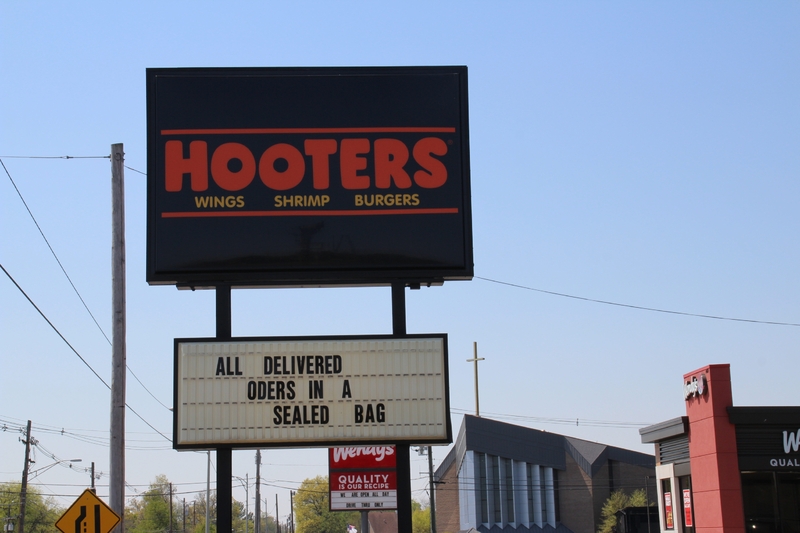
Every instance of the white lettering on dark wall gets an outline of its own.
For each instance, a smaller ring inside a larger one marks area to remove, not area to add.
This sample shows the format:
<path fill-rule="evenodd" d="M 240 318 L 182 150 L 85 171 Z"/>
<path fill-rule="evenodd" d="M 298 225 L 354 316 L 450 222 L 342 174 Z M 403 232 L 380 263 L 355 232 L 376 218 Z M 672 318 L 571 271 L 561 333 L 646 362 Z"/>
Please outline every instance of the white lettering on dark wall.
<path fill-rule="evenodd" d="M 790 451 L 797 452 L 800 447 L 800 430 L 800 429 L 796 432 L 783 431 L 783 445 L 785 453 L 790 453 Z"/>
<path fill-rule="evenodd" d="M 770 465 L 774 467 L 784 467 L 788 466 L 793 467 L 800 467 L 800 459 L 794 459 L 790 458 L 786 459 L 785 458 L 775 459 L 774 458 L 770 460 Z"/>

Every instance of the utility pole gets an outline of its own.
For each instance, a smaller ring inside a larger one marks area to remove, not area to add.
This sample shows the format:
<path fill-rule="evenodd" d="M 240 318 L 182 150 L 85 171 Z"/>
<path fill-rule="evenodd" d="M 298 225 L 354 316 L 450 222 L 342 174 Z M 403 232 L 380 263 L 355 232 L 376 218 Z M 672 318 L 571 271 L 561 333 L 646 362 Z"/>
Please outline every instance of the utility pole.
<path fill-rule="evenodd" d="M 26 437 L 24 441 L 25 447 L 25 456 L 22 479 L 21 485 L 20 504 L 20 515 L 18 521 L 18 533 L 24 533 L 24 525 L 26 506 L 27 485 L 29 468 L 30 456 L 31 430 L 31 421 L 27 420 Z"/>
<path fill-rule="evenodd" d="M 291 533 L 294 533 L 294 525 L 293 506 L 293 501 L 294 491 L 290 491 L 290 527 Z"/>
<path fill-rule="evenodd" d="M 250 474 L 246 473 L 245 482 L 246 501 L 245 526 L 245 533 L 248 533 L 249 511 L 249 475 Z"/>
<path fill-rule="evenodd" d="M 433 465 L 432 450 L 432 446 L 428 446 L 428 459 L 429 475 L 430 497 L 430 509 L 431 533 L 436 533 L 436 522 L 435 501 L 434 486 L 435 488 Z"/>
<path fill-rule="evenodd" d="M 121 519 L 115 529 L 116 533 L 124 533 L 125 489 L 125 436 L 126 384 L 126 299 L 125 286 L 126 280 L 124 190 L 124 158 L 123 143 L 111 144 L 112 184 L 112 361 L 111 394 L 110 437 L 110 470 L 109 499 L 110 507 Z"/>
<path fill-rule="evenodd" d="M 169 532 L 172 533 L 173 531 L 173 498 L 172 483 L 169 483 Z"/>
<path fill-rule="evenodd" d="M 279 511 L 278 504 L 278 496 L 277 491 L 275 496 L 276 504 L 276 533 L 280 533 Z"/>
<path fill-rule="evenodd" d="M 474 362 L 474 375 L 475 397 L 475 406 L 476 416 L 480 418 L 479 407 L 479 401 L 478 378 L 478 362 L 484 360 L 484 358 L 478 358 L 477 351 L 477 342 L 474 342 L 474 355 L 473 359 L 468 359 L 467 362 Z"/>
<path fill-rule="evenodd" d="M 187 516 L 186 509 L 186 500 L 187 499 L 183 498 L 183 506 L 182 525 L 183 533 L 186 533 L 186 520 Z"/>
<path fill-rule="evenodd" d="M 256 518 L 254 528 L 254 533 L 260 533 L 261 520 L 260 501 L 260 473 L 261 457 L 260 450 L 256 450 L 256 457 L 255 461 L 256 465 L 255 510 L 255 514 Z"/>
<path fill-rule="evenodd" d="M 91 490 L 93 493 L 96 492 L 95 487 L 95 463 L 94 460 L 91 464 Z"/>

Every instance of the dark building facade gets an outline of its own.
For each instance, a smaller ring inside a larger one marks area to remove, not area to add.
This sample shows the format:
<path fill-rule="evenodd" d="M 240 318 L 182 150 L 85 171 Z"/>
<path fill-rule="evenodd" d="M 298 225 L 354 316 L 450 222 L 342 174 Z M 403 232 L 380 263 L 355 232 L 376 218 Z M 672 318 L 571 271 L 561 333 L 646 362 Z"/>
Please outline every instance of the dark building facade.
<path fill-rule="evenodd" d="M 472 529 L 485 533 L 513 531 L 518 532 L 595 533 L 600 525 L 600 510 L 611 492 L 621 489 L 629 493 L 645 487 L 648 480 L 652 483 L 654 478 L 655 458 L 651 455 L 479 417 L 466 415 L 452 449 L 436 471 L 436 533 L 455 533 Z"/>

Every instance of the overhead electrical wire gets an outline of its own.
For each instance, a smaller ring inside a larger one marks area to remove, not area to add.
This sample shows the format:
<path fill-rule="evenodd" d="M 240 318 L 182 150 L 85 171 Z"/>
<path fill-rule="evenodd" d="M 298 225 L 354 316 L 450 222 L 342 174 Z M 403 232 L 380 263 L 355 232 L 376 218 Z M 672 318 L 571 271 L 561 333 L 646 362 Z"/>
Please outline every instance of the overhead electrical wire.
<path fill-rule="evenodd" d="M 501 281 L 485 277 L 475 276 L 476 279 L 507 286 L 551 295 L 607 305 L 623 307 L 646 311 L 702 318 L 727 321 L 743 322 L 760 324 L 785 326 L 800 327 L 800 323 L 796 323 L 747 319 L 703 314 L 669 310 L 635 305 L 596 299 L 535 288 L 513 283 Z"/>
<path fill-rule="evenodd" d="M 24 206 L 47 246 L 69 283 L 85 309 L 110 346 L 112 342 L 99 323 L 75 285 L 43 231 L 16 184 L 7 168 L 0 157 L 0 163 Z M 150 396 L 166 409 L 171 409 L 155 396 L 144 384 L 126 362 L 126 368 L 134 378 Z M 42 157 L 45 158 L 73 159 L 81 157 L 65 156 L 58 157 Z M 82 158 L 99 158 L 96 156 L 82 156 Z M 107 159 L 111 156 L 103 156 Z"/>
<path fill-rule="evenodd" d="M 595 303 L 628 308 L 646 311 L 717 320 L 730 321 L 783 326 L 800 327 L 800 323 L 739 318 L 671 310 L 657 308 L 591 298 L 537 288 L 475 275 L 474 278 L 488 282 L 545 294 Z M 10 180 L 14 183 L 9 172 L 2 162 L 2 158 L 51 159 L 79 159 L 110 158 L 110 156 L 70 156 L 0 156 L 0 161 Z M 146 176 L 146 173 L 126 165 L 125 168 Z M 21 195 L 15 184 L 15 189 L 22 199 Z M 28 208 L 29 213 L 33 216 Z"/>
<path fill-rule="evenodd" d="M 110 386 L 93 368 L 69 342 L 34 302 L 4 267 L 0 263 L 0 268 L 40 315 L 73 352 L 108 389 L 111 390 Z M 126 408 L 129 410 L 143 422 L 169 442 L 173 440 L 162 433 L 146 420 L 126 402 Z"/>

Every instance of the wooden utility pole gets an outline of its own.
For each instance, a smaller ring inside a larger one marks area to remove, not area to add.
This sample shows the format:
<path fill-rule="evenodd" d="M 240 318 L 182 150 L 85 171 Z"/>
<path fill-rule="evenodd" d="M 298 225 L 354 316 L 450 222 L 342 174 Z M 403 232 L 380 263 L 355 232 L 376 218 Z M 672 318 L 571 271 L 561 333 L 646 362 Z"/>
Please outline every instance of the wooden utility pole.
<path fill-rule="evenodd" d="M 294 526 L 293 504 L 293 499 L 294 493 L 295 492 L 290 490 L 290 531 L 291 533 L 295 533 Z"/>
<path fill-rule="evenodd" d="M 115 529 L 116 533 L 124 533 L 125 481 L 125 429 L 126 389 L 126 295 L 125 290 L 126 276 L 124 192 L 124 158 L 123 143 L 111 144 L 112 184 L 112 357 L 110 435 L 110 507 L 121 519 L 118 525 Z"/>
<path fill-rule="evenodd" d="M 29 471 L 30 455 L 31 431 L 31 420 L 27 421 L 26 435 L 24 443 L 25 445 L 25 454 L 23 472 L 21 484 L 20 503 L 20 515 L 18 521 L 18 533 L 24 533 L 24 523 L 26 510 L 27 488 L 28 475 Z"/>

